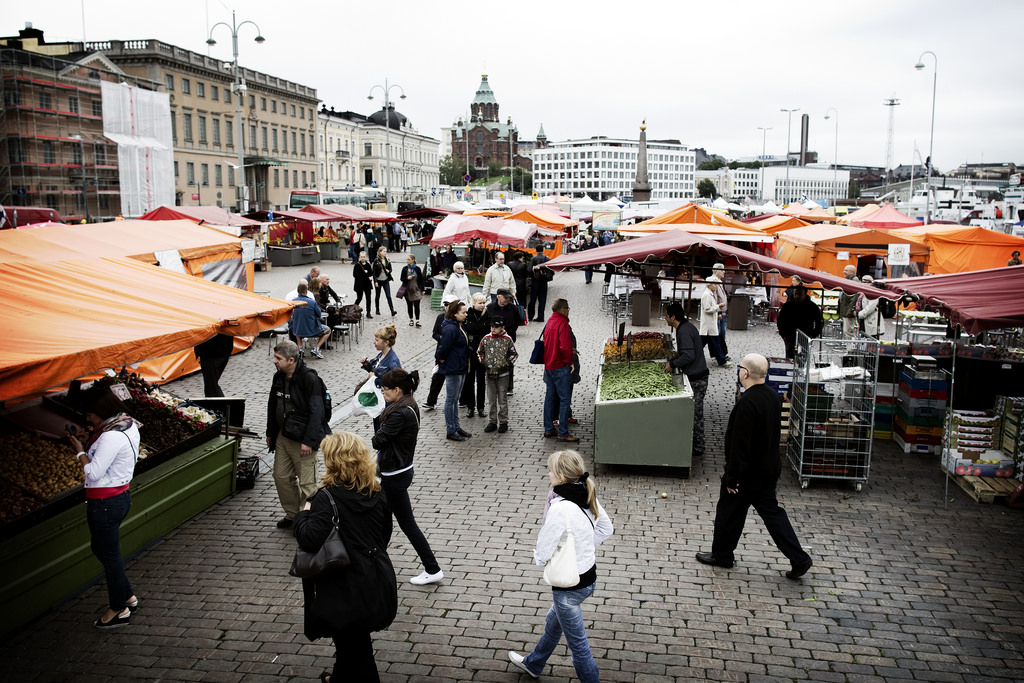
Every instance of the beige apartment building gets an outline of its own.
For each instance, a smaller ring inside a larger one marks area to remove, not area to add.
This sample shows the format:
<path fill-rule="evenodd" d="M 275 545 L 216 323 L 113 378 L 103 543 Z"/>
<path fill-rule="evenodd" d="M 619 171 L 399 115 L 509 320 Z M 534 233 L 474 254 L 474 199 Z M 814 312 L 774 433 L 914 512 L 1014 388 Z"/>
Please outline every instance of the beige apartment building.
<path fill-rule="evenodd" d="M 314 88 L 242 67 L 239 74 L 246 88 L 241 94 L 244 181 L 238 165 L 238 128 L 236 110 L 238 96 L 232 64 L 155 40 L 88 42 L 87 49 L 101 52 L 126 73 L 160 83 L 171 98 L 175 188 L 178 205 L 218 205 L 240 211 L 244 194 L 238 187 L 244 183 L 247 189 L 249 211 L 287 208 L 290 190 L 317 188 L 316 115 L 319 100 Z"/>

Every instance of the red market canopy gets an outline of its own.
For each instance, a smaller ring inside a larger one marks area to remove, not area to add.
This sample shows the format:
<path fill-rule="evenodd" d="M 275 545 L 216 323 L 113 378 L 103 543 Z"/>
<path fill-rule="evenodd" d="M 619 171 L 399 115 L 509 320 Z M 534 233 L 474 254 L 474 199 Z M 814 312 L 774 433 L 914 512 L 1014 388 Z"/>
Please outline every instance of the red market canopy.
<path fill-rule="evenodd" d="M 1024 327 L 1024 266 L 1012 266 L 981 271 L 891 280 L 884 281 L 884 286 L 891 291 L 918 295 L 918 306 L 938 310 L 954 324 L 960 325 L 970 334 L 976 334 L 985 330 Z"/>
<path fill-rule="evenodd" d="M 397 218 L 396 214 L 386 212 L 369 210 L 353 205 L 340 204 L 316 205 L 305 205 L 298 213 L 307 213 L 339 217 L 345 221 L 372 222 L 377 223 L 394 222 Z"/>
<path fill-rule="evenodd" d="M 520 247 L 525 247 L 530 239 L 540 228 L 536 225 L 517 220 L 496 219 L 483 216 L 457 216 L 453 215 L 446 218 L 439 223 L 430 241 L 430 246 L 467 242 L 479 238 L 497 244 Z"/>
<path fill-rule="evenodd" d="M 191 220 L 195 222 L 216 225 L 223 225 L 239 227 L 258 227 L 260 222 L 232 213 L 223 207 L 213 206 L 162 206 L 141 216 L 138 220 L 175 220 L 180 219 Z"/>
<path fill-rule="evenodd" d="M 723 256 L 734 256 L 742 266 L 754 264 L 763 272 L 777 272 L 786 277 L 799 276 L 805 284 L 817 282 L 827 289 L 841 289 L 849 293 L 863 293 L 872 298 L 888 296 L 883 290 L 838 276 L 798 266 L 751 251 L 679 230 L 674 230 L 628 240 L 592 249 L 559 256 L 544 264 L 556 271 L 566 268 L 609 263 L 619 266 L 630 260 L 639 263 L 650 260 L 655 262 L 664 260 L 673 252 L 684 254 L 699 246 L 711 248 Z"/>
<path fill-rule="evenodd" d="M 852 226 L 873 229 L 888 229 L 905 228 L 922 225 L 922 222 L 905 215 L 890 204 L 885 204 L 875 211 L 865 216 L 849 219 L 848 224 Z"/>

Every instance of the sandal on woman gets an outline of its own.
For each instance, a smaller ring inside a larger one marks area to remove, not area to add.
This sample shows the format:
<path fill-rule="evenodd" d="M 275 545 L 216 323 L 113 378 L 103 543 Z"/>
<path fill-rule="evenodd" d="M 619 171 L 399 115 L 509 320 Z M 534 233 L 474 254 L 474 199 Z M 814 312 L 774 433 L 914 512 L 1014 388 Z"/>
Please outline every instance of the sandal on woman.
<path fill-rule="evenodd" d="M 139 601 L 137 597 L 133 601 L 129 602 L 125 602 L 125 607 L 130 611 L 130 615 L 134 615 L 134 613 L 138 610 L 139 606 Z"/>
<path fill-rule="evenodd" d="M 330 675 L 329 673 L 325 672 L 321 674 L 320 673 L 319 679 L 324 683 L 329 683 Z"/>
<path fill-rule="evenodd" d="M 129 625 L 131 614 L 130 610 L 126 607 L 123 611 L 108 621 L 104 622 L 101 617 L 95 621 L 93 625 L 97 628 L 102 629 L 111 629 Z"/>
<path fill-rule="evenodd" d="M 418 319 L 416 322 L 415 320 L 415 327 L 419 328 L 423 327 Z"/>
<path fill-rule="evenodd" d="M 414 326 L 415 323 L 413 319 L 410 319 L 409 324 L 409 326 Z"/>

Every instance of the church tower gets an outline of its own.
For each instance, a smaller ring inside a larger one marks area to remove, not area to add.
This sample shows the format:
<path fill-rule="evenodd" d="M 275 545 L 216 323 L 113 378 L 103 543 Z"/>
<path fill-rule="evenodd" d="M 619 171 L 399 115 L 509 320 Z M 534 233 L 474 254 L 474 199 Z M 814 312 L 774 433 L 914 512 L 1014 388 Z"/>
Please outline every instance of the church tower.
<path fill-rule="evenodd" d="M 470 121 L 474 123 L 483 122 L 499 122 L 499 106 L 492 90 L 489 84 L 487 74 L 483 74 L 481 82 L 476 92 L 475 97 L 471 105 Z"/>

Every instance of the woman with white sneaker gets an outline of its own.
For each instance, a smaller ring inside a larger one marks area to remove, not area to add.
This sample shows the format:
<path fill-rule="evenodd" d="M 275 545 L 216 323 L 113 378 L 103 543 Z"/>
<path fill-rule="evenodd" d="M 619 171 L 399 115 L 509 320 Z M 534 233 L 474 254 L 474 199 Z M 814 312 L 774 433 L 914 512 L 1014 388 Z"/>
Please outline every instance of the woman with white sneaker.
<path fill-rule="evenodd" d="M 378 419 L 379 427 L 370 444 L 378 451 L 378 461 L 382 487 L 385 492 L 395 518 L 418 554 L 424 566 L 424 572 L 409 580 L 412 584 L 423 585 L 440 581 L 444 576 L 430 546 L 415 520 L 408 491 L 413 479 L 413 461 L 419 429 L 420 414 L 413 393 L 420 383 L 418 371 L 410 372 L 400 368 L 390 370 L 380 378 L 380 386 L 386 402 L 386 406 Z"/>
<path fill-rule="evenodd" d="M 571 652 L 574 669 L 582 683 L 595 683 L 599 681 L 599 673 L 590 649 L 583 621 L 581 604 L 593 594 L 596 581 L 596 547 L 613 533 L 612 523 L 597 498 L 595 482 L 585 470 L 581 456 L 573 449 L 554 452 L 548 459 L 549 477 L 552 487 L 547 500 L 543 525 L 539 534 L 534 554 L 536 564 L 545 565 L 552 557 L 560 540 L 570 527 L 574 538 L 579 583 L 568 588 L 552 587 L 553 604 L 547 613 L 544 632 L 531 653 L 525 657 L 514 651 L 509 652 L 509 661 L 536 679 L 544 670 L 548 659 L 564 634 Z"/>

